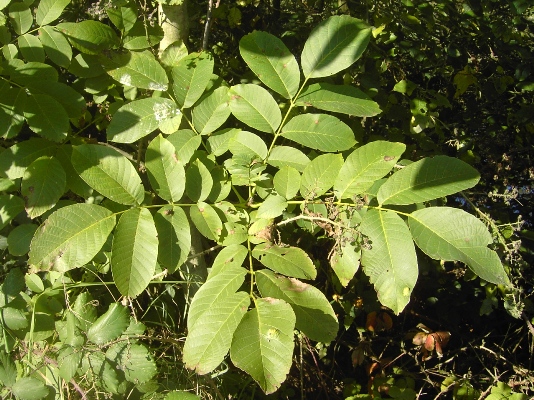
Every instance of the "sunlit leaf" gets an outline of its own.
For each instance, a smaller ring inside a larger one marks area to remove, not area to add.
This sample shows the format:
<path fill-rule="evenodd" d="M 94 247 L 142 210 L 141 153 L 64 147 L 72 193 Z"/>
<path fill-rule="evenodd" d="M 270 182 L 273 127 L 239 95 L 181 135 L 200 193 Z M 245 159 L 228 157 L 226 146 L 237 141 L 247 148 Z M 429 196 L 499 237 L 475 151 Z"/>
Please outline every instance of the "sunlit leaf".
<path fill-rule="evenodd" d="M 327 192 L 334 184 L 336 178 L 343 164 L 343 157 L 339 154 L 322 154 L 309 163 L 304 170 L 301 178 L 300 193 L 305 198 L 316 198 Z"/>
<path fill-rule="evenodd" d="M 55 27 L 66 36 L 72 45 L 80 51 L 87 54 L 97 55 L 101 53 L 102 51 L 113 47 L 119 43 L 119 39 L 112 28 L 98 21 L 90 20 L 86 20 L 79 22 L 62 22 Z"/>
<path fill-rule="evenodd" d="M 41 26 L 49 24 L 59 18 L 59 17 L 70 2 L 70 0 L 41 0 L 37 8 L 36 15 L 36 20 L 37 24 Z"/>
<path fill-rule="evenodd" d="M 283 247 L 269 243 L 258 244 L 253 250 L 252 254 L 259 262 L 268 268 L 278 273 L 291 277 L 303 279 L 315 279 L 317 272 L 312 261 L 302 249 L 295 247 Z"/>
<path fill-rule="evenodd" d="M 228 93 L 232 114 L 238 119 L 249 126 L 263 132 L 267 132 L 274 133 L 281 122 L 281 112 L 275 100 L 267 90 L 257 85 L 249 84 L 241 84 L 231 87 Z"/>
<path fill-rule="evenodd" d="M 201 53 L 192 53 L 183 58 L 172 68 L 173 90 L 177 103 L 184 108 L 189 108 L 200 98 L 209 82 L 213 72 L 214 62 L 213 57 L 208 53 L 205 52 Z"/>
<path fill-rule="evenodd" d="M 216 89 L 212 92 L 202 98 L 192 111 L 193 124 L 197 130 L 202 134 L 208 134 L 215 131 L 217 129 L 227 120 L 231 113 L 231 112 L 228 100 L 228 88 L 223 86 Z"/>
<path fill-rule="evenodd" d="M 118 303 L 112 303 L 109 307 L 107 311 L 96 320 L 87 331 L 87 339 L 92 342 L 98 345 L 102 345 L 108 343 L 123 334 L 129 324 L 130 318 L 127 308 Z"/>

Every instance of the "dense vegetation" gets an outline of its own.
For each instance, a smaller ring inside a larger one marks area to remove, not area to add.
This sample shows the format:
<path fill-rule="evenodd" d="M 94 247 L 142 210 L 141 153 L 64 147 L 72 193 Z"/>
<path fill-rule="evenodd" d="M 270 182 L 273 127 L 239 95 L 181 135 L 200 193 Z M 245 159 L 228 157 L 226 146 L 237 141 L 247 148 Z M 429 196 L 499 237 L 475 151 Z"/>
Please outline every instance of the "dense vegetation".
<path fill-rule="evenodd" d="M 201 398 L 383 398 L 526 399 L 534 393 L 533 361 L 534 338 L 532 292 L 532 202 L 534 110 L 533 39 L 534 7 L 527 1 L 316 1 L 140 2 L 134 1 L 0 0 L 1 81 L 0 86 L 0 249 L 2 257 L 0 315 L 0 396 L 21 399 L 85 398 L 178 399 Z"/>

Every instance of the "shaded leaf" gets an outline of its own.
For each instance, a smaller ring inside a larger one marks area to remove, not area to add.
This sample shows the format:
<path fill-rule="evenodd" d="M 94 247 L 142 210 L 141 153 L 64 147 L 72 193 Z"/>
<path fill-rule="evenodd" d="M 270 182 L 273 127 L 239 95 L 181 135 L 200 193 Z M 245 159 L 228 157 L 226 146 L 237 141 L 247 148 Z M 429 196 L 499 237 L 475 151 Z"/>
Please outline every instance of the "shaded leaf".
<path fill-rule="evenodd" d="M 170 205 L 165 205 L 154 216 L 154 220 L 158 235 L 158 260 L 164 267 L 168 268 L 170 273 L 176 271 L 186 260 L 189 254 L 191 247 L 191 235 L 189 222 L 185 213 L 182 208 Z"/>
<path fill-rule="evenodd" d="M 41 42 L 36 36 L 29 34 L 25 34 L 17 38 L 19 48 L 25 60 L 27 61 L 44 62 L 45 60 L 45 53 Z"/>
<path fill-rule="evenodd" d="M 46 54 L 53 62 L 59 66 L 66 68 L 70 65 L 72 57 L 72 48 L 63 34 L 57 31 L 52 27 L 48 26 L 39 27 L 39 38 Z"/>
<path fill-rule="evenodd" d="M 280 169 L 275 175 L 273 179 L 273 184 L 275 189 L 277 193 L 284 197 L 285 199 L 290 200 L 295 197 L 299 190 L 301 181 L 301 176 L 297 169 L 287 165 L 280 168 Z"/>
<path fill-rule="evenodd" d="M 53 155 L 56 149 L 56 145 L 54 143 L 44 139 L 38 138 L 32 138 L 13 145 L 7 149 L 0 153 L 0 174 L 11 179 L 21 178 L 24 174 L 24 172 L 29 165 L 38 158 L 42 156 L 49 156 Z"/>
<path fill-rule="evenodd" d="M 19 35 L 25 34 L 31 27 L 33 23 L 33 16 L 27 4 L 20 2 L 14 2 L 9 5 L 8 11 L 9 19 L 13 28 L 15 32 Z"/>
<path fill-rule="evenodd" d="M 9 234 L 7 238 L 7 242 L 9 251 L 11 255 L 17 256 L 21 256 L 27 254 L 30 249 L 30 244 L 33 237 L 38 227 L 36 224 L 22 224 L 13 229 Z"/>
<path fill-rule="evenodd" d="M 44 398 L 49 395 L 49 390 L 41 380 L 31 377 L 24 377 L 17 380 L 15 384 L 11 388 L 13 393 L 18 399 L 25 400 L 38 400 Z"/>
<path fill-rule="evenodd" d="M 31 130 L 47 139 L 57 142 L 63 141 L 66 137 L 70 127 L 69 117 L 62 105 L 51 96 L 44 94 L 35 94 L 27 98 L 24 110 L 24 115 Z"/>
<path fill-rule="evenodd" d="M 118 45 L 119 39 L 112 28 L 100 22 L 92 20 L 85 20 L 83 21 L 74 23 L 72 22 L 64 22 L 56 25 L 56 28 L 65 35 L 73 46 L 83 53 L 95 55 L 99 55 L 102 51 Z"/>
<path fill-rule="evenodd" d="M 24 201 L 20 197 L 13 195 L 9 195 L 0 195 L 0 230 L 5 226 L 19 214 L 24 210 Z"/>
<path fill-rule="evenodd" d="M 172 69 L 173 90 L 177 103 L 184 108 L 189 108 L 199 99 L 204 92 L 209 82 L 213 72 L 214 61 L 211 55 L 205 51 L 201 53 L 192 53 L 181 59 Z"/>
<path fill-rule="evenodd" d="M 186 179 L 185 188 L 187 196 L 194 202 L 203 201 L 207 199 L 213 187 L 213 179 L 207 167 L 198 159 L 190 164 L 186 172 Z"/>

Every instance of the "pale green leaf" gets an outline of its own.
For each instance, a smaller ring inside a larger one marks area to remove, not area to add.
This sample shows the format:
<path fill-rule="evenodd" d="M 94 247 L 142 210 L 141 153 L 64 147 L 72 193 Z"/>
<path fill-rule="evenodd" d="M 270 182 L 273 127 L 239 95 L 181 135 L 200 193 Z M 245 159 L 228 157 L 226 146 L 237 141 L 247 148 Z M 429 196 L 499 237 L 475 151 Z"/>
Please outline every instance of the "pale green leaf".
<path fill-rule="evenodd" d="M 9 251 L 11 255 L 17 256 L 21 256 L 27 254 L 30 248 L 30 244 L 33 237 L 38 226 L 34 224 L 22 224 L 13 229 L 9 234 L 7 238 L 7 242 Z M 0 213 L 1 216 L 1 210 Z"/>
<path fill-rule="evenodd" d="M 20 309 L 7 306 L 0 309 L 0 315 L 2 319 L 3 323 L 8 329 L 13 330 L 21 330 L 27 328 L 29 324 L 27 313 Z"/>
<path fill-rule="evenodd" d="M 177 65 L 179 61 L 183 58 L 188 55 L 188 50 L 182 40 L 178 40 L 165 48 L 159 57 L 160 61 L 165 67 L 169 67 L 171 68 Z"/>
<path fill-rule="evenodd" d="M 207 280 L 209 280 L 218 274 L 225 271 L 228 268 L 236 266 L 236 267 L 240 267 L 243 263 L 245 259 L 248 254 L 248 249 L 242 245 L 238 244 L 235 244 L 224 247 L 218 254 L 212 264 L 210 272 L 208 276 Z"/>
<path fill-rule="evenodd" d="M 24 115 L 31 130 L 47 139 L 57 142 L 61 142 L 65 139 L 70 128 L 69 117 L 63 106 L 51 96 L 44 94 L 35 94 L 27 98 L 24 111 Z"/>
<path fill-rule="evenodd" d="M 18 37 L 18 45 L 23 57 L 26 61 L 43 62 L 45 61 L 45 53 L 41 42 L 36 36 L 29 34 L 25 34 Z"/>
<path fill-rule="evenodd" d="M 185 189 L 185 171 L 183 163 L 177 158 L 173 144 L 159 135 L 151 141 L 145 152 L 145 165 L 150 182 L 153 189 L 159 197 L 170 202 L 178 202 L 181 198 Z"/>
<path fill-rule="evenodd" d="M 310 148 L 326 152 L 334 152 L 347 150 L 353 146 L 356 142 L 354 135 L 350 127 L 334 116 L 323 114 L 302 114 L 291 119 L 282 129 L 282 136 L 293 141 Z"/>
<path fill-rule="evenodd" d="M 40 0 L 37 8 L 36 15 L 36 21 L 39 26 L 47 25 L 59 18 L 59 17 L 70 2 L 70 0 Z"/>
<path fill-rule="evenodd" d="M 257 285 L 262 297 L 270 297 L 283 300 L 291 305 L 296 317 L 296 328 L 304 333 L 311 340 L 328 343 L 335 339 L 339 326 L 336 315 L 328 300 L 320 290 L 308 284 L 302 282 L 294 278 L 288 278 L 274 273 L 266 269 L 258 271 L 255 274 Z"/>
<path fill-rule="evenodd" d="M 389 211 L 371 209 L 364 215 L 360 230 L 368 239 L 370 247 L 362 249 L 362 258 L 361 262 L 365 272 L 376 289 L 379 301 L 398 315 L 407 305 L 418 277 L 418 264 L 414 245 L 408 227 L 396 213 Z"/>
<path fill-rule="evenodd" d="M 252 252 L 252 256 L 258 260 L 262 264 L 268 268 L 278 273 L 291 277 L 303 279 L 315 279 L 317 274 L 316 268 L 311 260 L 304 250 L 296 247 L 283 247 L 269 243 L 263 243 L 256 246 Z"/>
<path fill-rule="evenodd" d="M 33 23 L 33 16 L 27 4 L 20 2 L 14 2 L 9 5 L 9 19 L 14 30 L 18 35 L 22 35 L 29 31 Z"/>
<path fill-rule="evenodd" d="M 300 79 L 300 72 L 299 67 L 295 58 L 280 39 L 266 32 L 259 31 L 255 31 L 241 38 L 239 44 L 240 52 L 242 57 L 249 67 L 265 85 L 288 99 L 292 98 L 296 93 L 299 87 Z"/>
<path fill-rule="evenodd" d="M 406 146 L 401 143 L 395 143 L 383 141 L 376 141 L 367 144 L 357 149 L 348 156 L 339 173 L 334 184 L 334 193 L 338 199 L 351 198 L 356 195 L 363 193 L 373 185 L 375 181 L 385 176 L 395 165 L 399 158 L 405 150 Z"/>
<path fill-rule="evenodd" d="M 61 272 L 80 267 L 88 263 L 102 248 L 115 224 L 115 215 L 106 208 L 91 204 L 76 204 L 61 208 L 49 216 L 37 231 L 32 241 L 29 256 L 29 264 L 34 265 L 41 269 L 48 270 L 52 268 Z"/>
<path fill-rule="evenodd" d="M 275 218 L 283 214 L 288 205 L 287 201 L 284 197 L 277 195 L 270 195 L 263 202 L 258 209 L 257 214 L 257 218 L 264 218 L 266 219 Z"/>
<path fill-rule="evenodd" d="M 211 202 L 216 203 L 226 199 L 230 193 L 232 188 L 232 184 L 231 179 L 226 169 L 222 165 L 218 165 L 211 170 L 210 173 L 213 179 L 213 186 L 208 197 Z"/>
<path fill-rule="evenodd" d="M 301 57 L 301 63 L 304 75 L 306 79 L 330 76 L 347 68 L 359 59 L 369 42 L 372 28 L 362 21 L 346 15 L 333 16 L 318 25 L 311 33 L 304 46 Z"/>
<path fill-rule="evenodd" d="M 29 217 L 33 219 L 41 215 L 53 207 L 64 193 L 66 184 L 66 174 L 58 160 L 52 157 L 48 157 L 44 156 L 32 162 L 25 171 L 21 183 L 21 193 L 24 197 L 25 201 L 25 207 Z"/>
<path fill-rule="evenodd" d="M 73 306 L 72 310 L 74 314 L 78 319 L 77 324 L 82 331 L 87 331 L 91 325 L 95 322 L 97 318 L 97 314 L 96 310 L 95 303 L 92 296 L 88 291 L 84 291 L 77 296 Z"/>
<path fill-rule="evenodd" d="M 268 151 L 267 146 L 261 137 L 253 133 L 246 131 L 241 131 L 231 138 L 228 143 L 228 148 L 232 154 L 246 159 L 255 160 L 263 160 L 267 157 Z"/>
<path fill-rule="evenodd" d="M 190 217 L 195 226 L 202 235 L 211 240 L 218 241 L 221 235 L 223 227 L 223 224 L 220 217 L 212 206 L 203 202 L 199 202 L 198 204 L 190 207 Z"/>
<path fill-rule="evenodd" d="M 119 364 L 122 371 L 124 371 L 126 380 L 130 382 L 139 383 L 143 383 L 148 381 L 154 377 L 158 371 L 153 356 L 144 345 L 138 344 L 128 344 L 120 354 L 120 360 Z"/>
<path fill-rule="evenodd" d="M 15 384 L 11 388 L 11 390 L 16 397 L 21 400 L 37 400 L 42 399 L 48 396 L 49 392 L 49 388 L 40 380 L 36 378 L 32 377 L 23 377 L 18 379 Z"/>
<path fill-rule="evenodd" d="M 348 245 L 342 246 L 340 251 L 336 250 L 336 252 L 330 260 L 331 266 L 343 287 L 346 287 L 353 278 L 358 270 L 360 265 L 361 251 L 354 248 L 354 246 Z"/>
<path fill-rule="evenodd" d="M 293 332 L 296 320 L 295 315 L 290 305 L 282 300 L 270 298 L 262 298 L 255 300 L 256 307 L 248 312 L 244 317 L 235 332 L 230 351 L 231 358 L 234 365 L 252 376 L 266 394 L 275 392 L 286 378 L 292 364 L 293 351 L 294 347 Z"/>
<path fill-rule="evenodd" d="M 327 192 L 333 185 L 343 165 L 343 158 L 341 154 L 324 154 L 317 157 L 308 164 L 304 170 L 301 178 L 300 193 L 305 198 L 316 198 Z"/>
<path fill-rule="evenodd" d="M 1 0 L 0 3 L 0 10 L 2 10 L 10 4 L 12 0 Z M 10 384 L 9 386 L 11 386 Z"/>
<path fill-rule="evenodd" d="M 99 59 L 107 73 L 114 79 L 122 84 L 122 85 L 158 91 L 166 91 L 168 87 L 168 78 L 165 71 L 150 51 L 146 50 L 142 52 L 136 52 L 132 51 L 121 53 L 113 53 L 109 56 L 101 56 Z"/>
<path fill-rule="evenodd" d="M 284 166 L 289 166 L 295 168 L 298 172 L 303 172 L 306 166 L 309 164 L 310 160 L 303 152 L 293 147 L 287 146 L 275 146 L 272 150 L 267 161 L 269 164 L 278 168 L 282 168 Z"/>
<path fill-rule="evenodd" d="M 75 375 L 81 363 L 83 352 L 75 349 L 69 346 L 70 347 L 64 347 L 60 350 L 58 354 L 57 359 L 59 370 L 59 376 L 66 381 L 70 381 Z"/>
<path fill-rule="evenodd" d="M 92 20 L 86 20 L 79 22 L 64 22 L 56 25 L 56 28 L 65 35 L 73 46 L 83 53 L 94 55 L 99 55 L 103 51 L 114 47 L 119 44 L 119 39 L 112 28 L 100 22 Z"/>
<path fill-rule="evenodd" d="M 432 158 L 424 158 L 405 167 L 389 178 L 380 188 L 377 196 L 379 204 L 383 205 L 387 204 L 404 205 L 428 201 L 456 193 L 474 186 L 478 183 L 480 176 L 476 170 L 468 164 L 458 159 L 446 156 L 437 156 Z"/>
<path fill-rule="evenodd" d="M 107 311 L 96 320 L 87 331 L 87 339 L 92 342 L 98 345 L 106 344 L 122 335 L 128 326 L 130 321 L 130 317 L 127 308 L 118 303 L 112 303 L 109 307 Z"/>
<path fill-rule="evenodd" d="M 24 201 L 19 196 L 11 195 L 4 194 L 0 196 L 0 230 L 5 226 L 19 214 L 24 210 Z"/>
<path fill-rule="evenodd" d="M 189 330 L 196 324 L 201 316 L 210 310 L 218 303 L 224 303 L 227 297 L 232 295 L 243 285 L 247 270 L 239 265 L 242 263 L 230 262 L 225 263 L 224 268 L 219 267 L 214 271 L 210 272 L 206 281 L 195 294 L 191 302 L 187 318 L 187 323 Z M 221 259 L 228 252 L 225 252 L 217 262 L 221 264 Z M 240 247 L 237 254 L 243 256 L 242 251 Z M 237 250 L 233 249 L 234 253 Z"/>
<path fill-rule="evenodd" d="M 273 179 L 273 184 L 275 189 L 277 193 L 284 197 L 285 199 L 290 200 L 295 197 L 299 190 L 301 181 L 301 176 L 297 169 L 287 165 L 281 167 L 279 171 L 275 175 Z"/>
<path fill-rule="evenodd" d="M 158 252 L 158 237 L 153 218 L 149 210 L 145 208 L 134 208 L 125 212 L 120 218 L 114 233 L 111 254 L 111 267 L 115 284 L 122 295 L 133 298 L 142 293 L 151 281 L 155 271 Z"/>
<path fill-rule="evenodd" d="M 154 220 L 158 235 L 159 246 L 158 253 L 158 259 L 161 265 L 167 268 L 171 273 L 177 270 L 186 260 L 189 254 L 191 247 L 191 235 L 189 222 L 185 213 L 180 207 L 169 205 L 165 205 L 154 216 Z"/>
<path fill-rule="evenodd" d="M 231 87 L 228 93 L 232 114 L 242 122 L 253 128 L 263 132 L 274 133 L 281 123 L 281 112 L 275 100 L 267 90 L 257 85 L 251 84 L 240 84 Z"/>
<path fill-rule="evenodd" d="M 238 292 L 225 296 L 221 302 L 214 303 L 212 307 L 201 315 L 192 326 L 189 326 L 188 335 L 183 350 L 183 359 L 187 368 L 193 369 L 200 374 L 205 374 L 214 370 L 224 359 L 230 347 L 234 333 L 246 312 L 250 302 L 250 296 L 245 292 Z"/>
<path fill-rule="evenodd" d="M 48 26 L 39 27 L 39 38 L 46 54 L 54 63 L 61 67 L 67 68 L 70 65 L 72 57 L 72 48 L 63 34 L 57 31 L 52 27 Z"/>
<path fill-rule="evenodd" d="M 173 391 L 168 393 L 164 399 L 165 400 L 200 400 L 200 397 L 192 393 L 183 391 Z"/>
<path fill-rule="evenodd" d="M 38 138 L 31 138 L 13 145 L 7 149 L 0 153 L 0 175 L 6 176 L 10 179 L 16 179 L 22 177 L 26 168 L 34 161 L 41 156 L 49 156 L 53 155 L 56 149 L 56 145 L 54 143 L 44 139 Z"/>
<path fill-rule="evenodd" d="M 177 103 L 184 108 L 189 108 L 199 99 L 204 92 L 213 72 L 214 62 L 212 57 L 209 53 L 204 52 L 200 53 L 192 53 L 181 59 L 172 69 L 173 90 Z"/>
<path fill-rule="evenodd" d="M 188 197 L 195 202 L 206 200 L 210 193 L 213 187 L 213 179 L 207 167 L 198 159 L 191 163 L 186 172 L 186 177 L 185 190 Z"/>
<path fill-rule="evenodd" d="M 381 113 L 379 105 L 363 92 L 357 88 L 349 85 L 337 85 L 321 82 L 309 86 L 301 93 L 296 101 L 296 105 L 303 106 L 310 106 L 318 109 L 346 114 L 361 117 L 371 117 Z"/>
<path fill-rule="evenodd" d="M 203 134 L 208 134 L 215 131 L 217 129 L 227 120 L 231 113 L 228 98 L 228 88 L 223 86 L 216 89 L 201 99 L 192 112 L 193 124 L 196 130 Z"/>
<path fill-rule="evenodd" d="M 418 247 L 432 258 L 447 261 L 459 261 L 467 264 L 474 273 L 486 281 L 496 284 L 509 284 L 508 278 L 501 262 L 496 252 L 487 247 L 494 242 L 484 223 L 472 215 L 462 210 L 448 207 L 428 207 L 414 212 L 409 215 L 408 222 L 411 233 Z"/>
<path fill-rule="evenodd" d="M 144 199 L 144 188 L 140 178 L 135 168 L 127 158 L 114 149 L 101 145 L 86 144 L 78 146 L 73 146 L 72 163 L 75 169 L 83 180 L 90 186 L 101 194 L 118 203 L 128 205 L 141 204 Z"/>
<path fill-rule="evenodd" d="M 201 136 L 196 134 L 194 131 L 188 129 L 184 129 L 176 132 L 168 136 L 166 139 L 172 143 L 175 148 L 175 150 L 178 160 L 182 162 L 184 165 L 188 163 L 196 150 L 201 146 L 202 140 Z"/>

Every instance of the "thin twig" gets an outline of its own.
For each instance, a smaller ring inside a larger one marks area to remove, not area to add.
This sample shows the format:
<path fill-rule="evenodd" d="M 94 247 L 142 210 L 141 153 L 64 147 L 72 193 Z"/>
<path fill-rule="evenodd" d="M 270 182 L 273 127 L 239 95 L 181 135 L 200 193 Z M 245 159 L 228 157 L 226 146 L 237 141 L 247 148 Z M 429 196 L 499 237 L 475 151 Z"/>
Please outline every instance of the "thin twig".
<path fill-rule="evenodd" d="M 202 50 L 205 51 L 207 47 L 210 32 L 211 24 L 211 19 L 213 4 L 213 0 L 209 0 L 208 4 L 208 8 L 207 12 L 206 19 L 204 34 L 202 46 Z"/>

